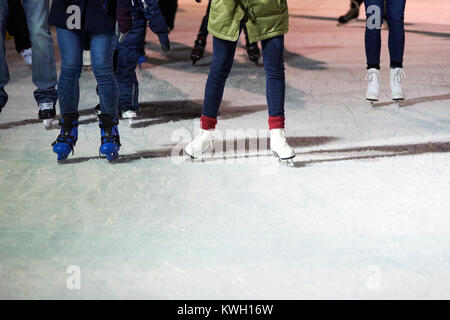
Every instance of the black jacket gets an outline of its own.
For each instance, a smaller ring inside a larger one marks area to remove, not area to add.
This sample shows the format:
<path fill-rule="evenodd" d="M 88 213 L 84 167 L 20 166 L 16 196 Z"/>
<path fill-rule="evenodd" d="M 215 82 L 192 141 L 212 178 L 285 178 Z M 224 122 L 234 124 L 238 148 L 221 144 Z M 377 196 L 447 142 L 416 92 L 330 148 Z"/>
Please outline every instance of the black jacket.
<path fill-rule="evenodd" d="M 72 14 L 72 12 L 67 13 L 68 7 L 75 5 L 80 8 L 81 18 L 81 30 L 95 34 L 103 34 L 115 32 L 116 12 L 116 8 L 131 8 L 131 0 L 104 0 L 105 4 L 102 4 L 102 0 L 53 0 L 52 6 L 50 12 L 48 24 L 60 28 L 68 29 L 67 21 Z"/>

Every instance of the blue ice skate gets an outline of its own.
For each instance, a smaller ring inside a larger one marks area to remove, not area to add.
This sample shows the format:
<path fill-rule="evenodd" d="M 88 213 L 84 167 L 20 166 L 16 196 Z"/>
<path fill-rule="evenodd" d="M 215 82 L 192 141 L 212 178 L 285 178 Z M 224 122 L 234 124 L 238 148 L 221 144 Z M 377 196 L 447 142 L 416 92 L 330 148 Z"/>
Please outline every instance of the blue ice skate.
<path fill-rule="evenodd" d="M 53 151 L 58 155 L 57 160 L 59 161 L 67 159 L 71 152 L 73 155 L 73 149 L 76 144 L 78 137 L 78 122 L 79 114 L 77 113 L 63 115 L 59 122 L 61 129 L 60 133 L 55 141 L 52 143 Z"/>
<path fill-rule="evenodd" d="M 120 139 L 118 127 L 118 119 L 113 117 L 108 114 L 99 114 L 99 120 L 100 118 L 99 126 L 101 130 L 101 145 L 99 150 L 101 154 L 106 156 L 107 160 L 112 161 L 118 158 L 121 144 L 120 143 Z"/>

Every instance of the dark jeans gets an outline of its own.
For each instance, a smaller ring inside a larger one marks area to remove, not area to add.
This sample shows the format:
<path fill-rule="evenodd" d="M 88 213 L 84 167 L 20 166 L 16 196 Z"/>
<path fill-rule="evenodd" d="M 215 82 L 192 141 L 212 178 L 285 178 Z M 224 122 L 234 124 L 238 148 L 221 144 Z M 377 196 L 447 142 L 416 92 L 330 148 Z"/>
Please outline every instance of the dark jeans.
<path fill-rule="evenodd" d="M 285 73 L 283 53 L 284 53 L 284 36 L 279 36 L 270 39 L 261 41 L 264 65 L 266 73 L 266 94 L 269 112 L 269 115 L 273 117 L 284 117 L 285 87 Z M 223 40 L 213 37 L 213 56 L 210 70 L 206 86 L 203 110 L 202 115 L 216 119 L 222 99 L 226 80 L 231 70 L 234 58 L 237 42 Z"/>
<path fill-rule="evenodd" d="M 382 24 L 384 13 L 385 14 L 389 29 L 389 38 L 388 43 L 390 55 L 391 67 L 402 67 L 405 43 L 404 15 L 406 0 L 386 0 L 386 10 L 384 4 L 384 0 L 364 0 L 366 11 L 367 21 L 376 13 L 369 13 L 368 8 L 374 5 L 378 7 L 380 12 L 380 16 L 379 20 Z M 381 38 L 381 27 L 370 29 L 366 25 L 365 40 L 365 44 L 368 69 L 373 68 L 380 68 Z"/>
<path fill-rule="evenodd" d="M 57 77 L 53 47 L 53 40 L 47 23 L 49 11 L 49 0 L 22 0 L 23 8 L 25 13 L 33 50 L 32 53 L 32 79 L 37 88 L 34 92 L 34 97 L 38 104 L 46 102 L 56 103 L 57 95 L 56 89 Z M 5 58 L 5 48 L 4 43 L 8 10 L 8 0 L 0 0 L 0 106 L 5 104 L 7 99 L 7 95 L 4 88 L 10 79 L 8 69 Z"/>
<path fill-rule="evenodd" d="M 61 55 L 61 70 L 58 85 L 58 96 L 61 115 L 78 112 L 79 96 L 80 96 L 79 81 L 82 69 L 82 56 L 85 39 L 88 39 L 91 53 L 92 68 L 98 84 L 98 92 L 100 100 L 100 105 L 102 114 L 109 114 L 113 116 L 117 116 L 118 108 L 118 88 L 113 69 L 113 55 L 116 38 L 115 34 L 109 34 L 85 35 L 82 31 L 57 28 L 57 34 L 59 47 Z"/>

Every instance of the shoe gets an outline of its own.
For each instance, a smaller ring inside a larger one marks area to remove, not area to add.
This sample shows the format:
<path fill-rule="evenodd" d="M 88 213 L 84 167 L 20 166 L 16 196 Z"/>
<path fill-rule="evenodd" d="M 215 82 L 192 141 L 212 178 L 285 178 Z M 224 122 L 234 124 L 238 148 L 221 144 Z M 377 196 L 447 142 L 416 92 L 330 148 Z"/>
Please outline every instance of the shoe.
<path fill-rule="evenodd" d="M 406 76 L 404 71 L 403 68 L 391 68 L 390 71 L 390 82 L 392 97 L 393 100 L 403 100 L 406 98 L 405 97 L 401 82 Z"/>
<path fill-rule="evenodd" d="M 121 117 L 124 119 L 132 119 L 137 117 L 137 112 L 133 110 L 126 110 L 121 112 Z"/>
<path fill-rule="evenodd" d="M 39 108 L 38 116 L 43 122 L 44 126 L 47 130 L 52 128 L 53 121 L 56 115 L 55 103 L 51 102 L 44 102 L 38 104 Z"/>
<path fill-rule="evenodd" d="M 275 157 L 279 158 L 281 160 L 286 160 L 294 158 L 295 154 L 294 150 L 288 143 L 285 136 L 285 129 L 280 128 L 278 129 L 270 129 L 270 146 L 271 150 Z"/>
<path fill-rule="evenodd" d="M 379 97 L 380 85 L 379 74 L 379 70 L 375 68 L 370 68 L 372 69 L 368 69 L 368 72 L 366 76 L 366 80 L 368 80 L 368 85 L 366 93 L 366 100 L 371 101 L 378 101 Z"/>
<path fill-rule="evenodd" d="M 24 60 L 27 65 L 32 65 L 32 48 L 30 48 L 28 49 L 22 50 L 20 53 Z"/>
<path fill-rule="evenodd" d="M 192 159 L 202 158 L 204 154 L 208 151 L 212 151 L 214 143 L 213 135 L 211 130 L 200 129 L 200 134 L 191 142 L 185 147 L 185 151 Z"/>

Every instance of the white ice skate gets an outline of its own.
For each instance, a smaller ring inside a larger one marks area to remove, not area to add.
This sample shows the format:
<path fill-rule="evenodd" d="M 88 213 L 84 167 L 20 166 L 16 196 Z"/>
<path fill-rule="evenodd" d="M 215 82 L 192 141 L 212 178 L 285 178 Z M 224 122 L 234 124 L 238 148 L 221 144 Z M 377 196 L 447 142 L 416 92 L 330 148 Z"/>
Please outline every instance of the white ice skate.
<path fill-rule="evenodd" d="M 366 80 L 368 80 L 368 87 L 366 93 L 366 100 L 367 100 L 373 103 L 374 101 L 378 101 L 379 97 L 380 85 L 379 74 L 379 70 L 375 68 L 370 68 L 372 69 L 369 69 L 367 74 L 366 76 Z"/>
<path fill-rule="evenodd" d="M 191 142 L 185 147 L 185 151 L 192 159 L 202 158 L 203 154 L 207 152 L 208 151 L 212 151 L 213 149 L 214 143 L 214 139 L 211 131 L 200 129 L 200 134 Z"/>
<path fill-rule="evenodd" d="M 280 163 L 285 164 L 289 166 L 293 166 L 293 158 L 295 157 L 295 153 L 292 147 L 287 143 L 285 135 L 285 129 L 270 129 L 270 146 L 271 150 L 275 157 L 279 158 Z"/>
<path fill-rule="evenodd" d="M 403 68 L 391 68 L 390 71 L 390 83 L 392 95 L 392 100 L 397 101 L 403 100 L 405 99 L 404 92 L 402 87 L 401 82 L 405 77 L 405 72 L 404 74 Z"/>
<path fill-rule="evenodd" d="M 22 50 L 20 53 L 24 60 L 27 65 L 32 65 L 32 48 L 30 48 L 28 49 Z"/>

